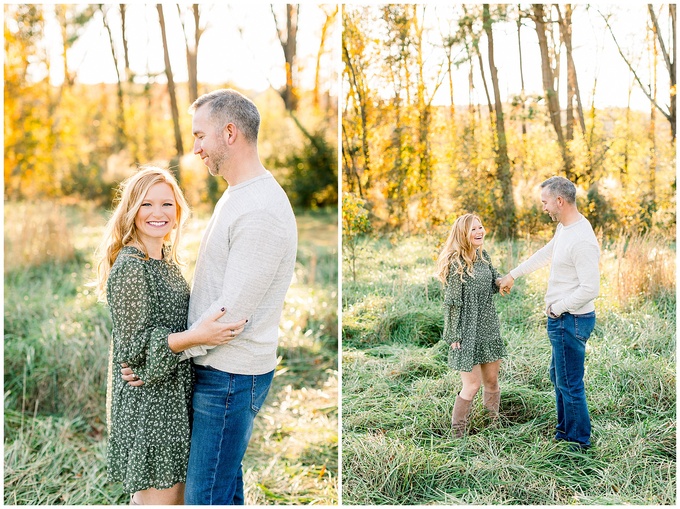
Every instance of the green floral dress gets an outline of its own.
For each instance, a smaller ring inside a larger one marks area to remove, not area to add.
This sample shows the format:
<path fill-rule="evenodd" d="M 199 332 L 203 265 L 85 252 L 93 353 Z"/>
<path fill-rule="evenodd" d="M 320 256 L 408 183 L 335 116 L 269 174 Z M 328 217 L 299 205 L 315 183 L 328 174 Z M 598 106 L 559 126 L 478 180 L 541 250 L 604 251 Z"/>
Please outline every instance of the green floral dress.
<path fill-rule="evenodd" d="M 112 342 L 109 363 L 109 379 L 107 399 L 107 414 L 109 437 L 107 453 L 109 481 L 123 482 L 124 489 L 130 493 L 150 488 L 165 489 L 179 482 L 185 482 L 190 442 L 190 415 L 193 378 L 191 363 L 187 361 L 180 362 L 180 356 L 169 349 L 167 342 L 168 334 L 186 330 L 189 298 L 189 287 L 177 266 L 164 260 L 144 259 L 143 253 L 134 247 L 127 246 L 122 249 L 111 270 L 107 284 L 107 298 L 113 321 Z M 145 384 L 139 387 L 129 386 L 120 376 L 120 363 L 127 363 Z"/>
<path fill-rule="evenodd" d="M 483 260 L 478 256 L 473 265 L 473 276 L 465 273 L 461 282 L 460 275 L 450 270 L 445 288 L 444 307 L 444 325 L 443 338 L 449 345 L 459 341 L 462 348 L 455 350 L 449 348 L 448 364 L 453 370 L 470 372 L 474 365 L 492 362 L 508 356 L 500 332 L 500 325 L 492 296 L 499 291 L 494 281 L 501 276 L 492 265 L 488 252 L 482 251 Z"/>

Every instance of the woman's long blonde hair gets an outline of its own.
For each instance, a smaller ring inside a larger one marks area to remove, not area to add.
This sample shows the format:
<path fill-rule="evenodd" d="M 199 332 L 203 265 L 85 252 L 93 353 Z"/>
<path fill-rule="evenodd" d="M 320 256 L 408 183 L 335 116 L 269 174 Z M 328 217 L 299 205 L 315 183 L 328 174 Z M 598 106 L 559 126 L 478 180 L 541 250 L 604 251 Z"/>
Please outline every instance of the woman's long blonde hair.
<path fill-rule="evenodd" d="M 460 276 L 462 282 L 465 272 L 472 277 L 474 274 L 473 265 L 478 256 L 483 260 L 477 249 L 471 244 L 469 236 L 472 226 L 474 220 L 478 220 L 481 225 L 481 220 L 476 214 L 468 213 L 457 218 L 454 223 L 447 239 L 437 261 L 437 275 L 441 282 L 446 286 L 451 269 Z"/>
<path fill-rule="evenodd" d="M 175 197 L 176 207 L 176 226 L 164 239 L 164 250 L 170 244 L 169 258 L 177 264 L 181 264 L 178 255 L 178 245 L 180 241 L 182 228 L 190 214 L 190 210 L 182 192 L 176 180 L 168 170 L 151 166 L 144 166 L 138 172 L 124 180 L 119 187 L 114 201 L 117 205 L 106 226 L 104 238 L 97 251 L 99 260 L 97 268 L 97 286 L 100 300 L 105 300 L 107 280 L 112 267 L 117 258 L 120 251 L 124 246 L 133 244 L 144 252 L 146 260 L 150 259 L 144 245 L 140 240 L 135 223 L 136 216 L 150 188 L 159 183 L 167 183 L 172 189 Z"/>

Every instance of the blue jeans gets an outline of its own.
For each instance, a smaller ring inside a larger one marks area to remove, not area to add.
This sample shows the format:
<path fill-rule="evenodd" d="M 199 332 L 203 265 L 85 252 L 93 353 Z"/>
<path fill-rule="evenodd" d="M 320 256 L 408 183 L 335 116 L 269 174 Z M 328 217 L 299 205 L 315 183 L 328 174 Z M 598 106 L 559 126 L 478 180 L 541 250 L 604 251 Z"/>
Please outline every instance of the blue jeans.
<path fill-rule="evenodd" d="M 551 380 L 555 388 L 557 417 L 556 439 L 570 441 L 586 447 L 590 445 L 591 424 L 586 400 L 585 389 L 583 381 L 586 343 L 595 326 L 595 312 L 578 315 L 566 313 L 558 318 L 548 318 L 547 331 L 552 347 L 552 357 L 549 371 Z"/>
<path fill-rule="evenodd" d="M 241 463 L 253 430 L 253 422 L 266 397 L 272 382 L 274 371 L 261 375 L 243 375 L 227 373 L 210 367 L 195 365 L 196 377 L 193 398 L 193 419 L 191 445 L 185 492 L 185 505 L 244 505 L 242 469 Z"/>

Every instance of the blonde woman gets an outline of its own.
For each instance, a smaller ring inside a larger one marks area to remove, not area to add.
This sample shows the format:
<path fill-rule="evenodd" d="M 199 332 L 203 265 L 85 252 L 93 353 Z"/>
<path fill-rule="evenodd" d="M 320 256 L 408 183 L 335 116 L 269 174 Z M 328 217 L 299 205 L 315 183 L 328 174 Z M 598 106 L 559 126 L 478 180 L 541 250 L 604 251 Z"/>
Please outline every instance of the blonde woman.
<path fill-rule="evenodd" d="M 451 368 L 460 372 L 463 387 L 456 397 L 452 417 L 452 433 L 457 438 L 464 435 L 472 401 L 482 385 L 484 406 L 493 417 L 497 417 L 500 401 L 500 391 L 498 380 L 501 359 L 506 357 L 506 350 L 500 335 L 500 326 L 492 295 L 498 292 L 501 276 L 492 265 L 489 255 L 483 248 L 485 230 L 479 217 L 473 214 L 466 214 L 456 219 L 437 262 L 437 275 L 445 286 L 443 339 L 450 345 L 448 363 Z"/>
<path fill-rule="evenodd" d="M 219 345 L 228 342 L 242 331 L 246 320 L 228 324 L 217 321 L 225 312 L 224 308 L 190 331 L 186 331 L 190 288 L 180 272 L 177 250 L 183 225 L 190 211 L 177 182 L 167 170 L 146 166 L 121 184 L 118 204 L 108 224 L 100 250 L 98 281 L 100 296 L 106 296 L 113 322 L 107 397 L 107 416 L 109 431 L 107 454 L 109 481 L 122 482 L 125 490 L 132 494 L 131 504 L 183 504 L 190 439 L 190 408 L 192 392 L 192 365 L 180 355 L 183 350 L 198 345 Z M 131 385 L 118 376 L 112 376 L 114 365 L 132 367 L 140 383 Z"/>

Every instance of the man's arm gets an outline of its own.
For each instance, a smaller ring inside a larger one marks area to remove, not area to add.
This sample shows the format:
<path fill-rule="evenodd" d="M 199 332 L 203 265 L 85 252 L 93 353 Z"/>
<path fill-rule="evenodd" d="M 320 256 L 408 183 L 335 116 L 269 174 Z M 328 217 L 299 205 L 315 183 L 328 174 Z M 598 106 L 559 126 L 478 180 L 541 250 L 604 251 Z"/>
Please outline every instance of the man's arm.
<path fill-rule="evenodd" d="M 516 268 L 512 269 L 509 273 L 513 281 L 518 277 L 526 275 L 531 273 L 549 264 L 552 257 L 554 247 L 555 237 L 553 237 L 545 246 L 537 251 L 530 257 Z"/>
<path fill-rule="evenodd" d="M 507 295 L 511 290 L 514 284 L 516 278 L 533 272 L 548 264 L 551 260 L 554 247 L 554 236 L 550 242 L 536 252 L 529 258 L 496 282 L 500 289 L 500 295 Z"/>

